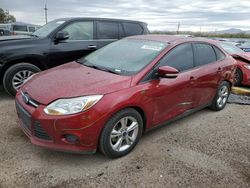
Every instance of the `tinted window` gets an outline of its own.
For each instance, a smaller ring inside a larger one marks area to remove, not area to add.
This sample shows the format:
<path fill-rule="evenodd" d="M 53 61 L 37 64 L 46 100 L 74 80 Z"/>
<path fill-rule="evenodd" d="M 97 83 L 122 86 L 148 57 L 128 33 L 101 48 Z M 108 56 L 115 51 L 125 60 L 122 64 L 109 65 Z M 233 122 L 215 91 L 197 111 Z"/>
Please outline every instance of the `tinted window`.
<path fill-rule="evenodd" d="M 200 66 L 208 64 L 216 61 L 216 55 L 214 50 L 212 46 L 205 44 L 195 44 L 194 47 L 195 45 L 196 61 L 197 66 Z"/>
<path fill-rule="evenodd" d="M 221 50 L 216 47 L 214 47 L 215 52 L 217 57 L 217 61 L 219 61 L 225 59 L 225 55 Z"/>
<path fill-rule="evenodd" d="M 29 32 L 34 32 L 35 31 L 35 27 L 29 27 Z"/>
<path fill-rule="evenodd" d="M 27 26 L 17 25 L 13 25 L 13 31 L 27 31 Z"/>
<path fill-rule="evenodd" d="M 191 44 L 182 44 L 176 47 L 172 50 L 160 61 L 160 65 L 158 66 L 170 66 L 175 68 L 180 71 L 184 71 L 194 67 L 194 62 L 192 46 Z"/>
<path fill-rule="evenodd" d="M 119 38 L 124 38 L 126 36 L 124 32 L 124 30 L 121 24 L 119 24 Z"/>
<path fill-rule="evenodd" d="M 122 23 L 126 34 L 127 36 L 138 35 L 143 34 L 143 29 L 139 24 L 133 23 Z"/>
<path fill-rule="evenodd" d="M 75 22 L 67 26 L 62 30 L 65 31 L 69 33 L 69 39 L 67 40 L 92 40 L 93 38 L 93 22 L 85 21 L 87 22 Z"/>
<path fill-rule="evenodd" d="M 97 35 L 98 39 L 118 39 L 119 37 L 118 23 L 114 22 L 97 22 Z"/>

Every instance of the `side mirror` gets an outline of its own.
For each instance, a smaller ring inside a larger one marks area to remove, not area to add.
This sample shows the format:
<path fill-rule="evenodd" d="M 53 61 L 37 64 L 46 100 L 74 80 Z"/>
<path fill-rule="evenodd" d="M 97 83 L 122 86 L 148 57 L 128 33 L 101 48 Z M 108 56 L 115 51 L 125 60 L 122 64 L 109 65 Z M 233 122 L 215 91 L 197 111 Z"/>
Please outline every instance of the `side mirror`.
<path fill-rule="evenodd" d="M 172 67 L 168 66 L 161 66 L 163 67 L 159 67 L 157 72 L 159 77 L 166 78 L 176 78 L 178 75 L 179 71 L 176 69 Z"/>
<path fill-rule="evenodd" d="M 65 31 L 61 31 L 57 32 L 57 33 L 55 37 L 55 40 L 58 41 L 65 40 L 69 38 L 69 33 Z"/>

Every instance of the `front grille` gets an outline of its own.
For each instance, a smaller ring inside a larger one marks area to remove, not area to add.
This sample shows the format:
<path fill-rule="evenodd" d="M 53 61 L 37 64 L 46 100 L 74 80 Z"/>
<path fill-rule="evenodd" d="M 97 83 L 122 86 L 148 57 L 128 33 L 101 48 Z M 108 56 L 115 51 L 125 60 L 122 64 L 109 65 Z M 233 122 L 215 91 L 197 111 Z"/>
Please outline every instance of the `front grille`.
<path fill-rule="evenodd" d="M 37 138 L 45 140 L 52 140 L 50 137 L 41 126 L 41 123 L 37 121 L 35 121 L 34 124 L 34 134 Z"/>
<path fill-rule="evenodd" d="M 30 97 L 28 93 L 24 93 L 21 91 L 22 98 L 25 104 L 26 103 L 28 105 L 30 105 L 36 108 L 38 108 L 39 104 L 39 103 Z"/>
<path fill-rule="evenodd" d="M 25 128 L 26 129 L 30 130 L 31 128 L 31 116 L 20 104 L 16 103 L 16 108 L 19 119 L 20 117 L 21 122 L 21 126 Z"/>

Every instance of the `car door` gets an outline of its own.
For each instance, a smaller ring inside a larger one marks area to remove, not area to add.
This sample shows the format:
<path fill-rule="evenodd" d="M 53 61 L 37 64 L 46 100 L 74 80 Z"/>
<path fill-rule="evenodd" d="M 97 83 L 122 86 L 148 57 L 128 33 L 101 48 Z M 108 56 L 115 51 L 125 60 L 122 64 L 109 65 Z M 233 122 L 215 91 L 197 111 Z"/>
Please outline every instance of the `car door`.
<path fill-rule="evenodd" d="M 53 62 L 53 65 L 58 65 L 72 61 L 80 58 L 96 50 L 97 46 L 97 42 L 94 38 L 94 22 L 92 21 L 76 21 L 70 23 L 64 27 L 61 31 L 65 31 L 69 33 L 69 37 L 67 40 L 63 40 L 58 42 L 52 41 L 51 46 L 51 51 L 49 57 L 50 61 Z"/>
<path fill-rule="evenodd" d="M 156 125 L 171 119 L 176 116 L 181 114 L 187 110 L 193 108 L 193 95 L 192 84 L 193 84 L 191 72 L 190 72 L 194 66 L 194 62 L 193 51 L 192 45 L 188 43 L 184 43 L 179 45 L 172 50 L 168 53 L 162 58 L 157 66 L 155 67 L 155 73 L 159 66 L 170 66 L 175 68 L 180 71 L 177 78 L 162 78 L 154 79 L 149 82 L 149 89 L 148 93 L 151 97 L 153 102 L 153 124 Z"/>
<path fill-rule="evenodd" d="M 119 31 L 120 27 L 118 22 L 110 21 L 96 21 L 97 33 L 98 44 L 98 48 L 102 48 L 102 47 L 106 46 L 106 45 L 118 40 L 120 38 L 119 35 Z"/>
<path fill-rule="evenodd" d="M 210 44 L 204 43 L 194 43 L 195 63 L 195 69 L 193 72 L 195 83 L 193 87 L 194 91 L 195 105 L 195 107 L 206 105 L 208 105 L 213 99 L 216 93 L 219 84 L 221 79 L 221 75 L 220 74 L 222 70 L 222 68 L 220 64 L 220 60 L 217 61 L 216 53 L 214 49 Z"/>

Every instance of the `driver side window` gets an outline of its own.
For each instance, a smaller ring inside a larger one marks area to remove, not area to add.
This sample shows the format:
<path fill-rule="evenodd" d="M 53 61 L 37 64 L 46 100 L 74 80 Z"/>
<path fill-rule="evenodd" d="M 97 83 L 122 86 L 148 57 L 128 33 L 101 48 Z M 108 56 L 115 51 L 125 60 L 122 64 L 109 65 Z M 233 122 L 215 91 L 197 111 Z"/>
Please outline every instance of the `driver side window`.
<path fill-rule="evenodd" d="M 179 45 L 172 50 L 167 54 L 160 60 L 159 67 L 162 66 L 170 66 L 175 68 L 179 71 L 181 72 L 192 68 L 194 67 L 194 60 L 193 53 L 192 44 L 187 43 Z"/>
<path fill-rule="evenodd" d="M 64 28 L 62 31 L 65 31 L 69 33 L 69 39 L 67 40 L 93 40 L 93 35 L 94 31 L 93 26 L 94 25 L 93 22 L 89 21 L 82 21 L 80 22 L 76 22 L 72 23 Z"/>

